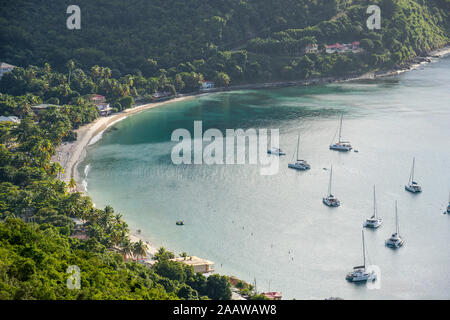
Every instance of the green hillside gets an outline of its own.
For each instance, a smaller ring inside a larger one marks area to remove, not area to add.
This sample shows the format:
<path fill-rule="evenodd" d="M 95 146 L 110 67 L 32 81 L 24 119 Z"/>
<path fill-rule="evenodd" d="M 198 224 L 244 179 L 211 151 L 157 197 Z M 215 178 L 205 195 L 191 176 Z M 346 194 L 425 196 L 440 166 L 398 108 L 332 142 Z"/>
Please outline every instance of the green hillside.
<path fill-rule="evenodd" d="M 211 80 L 220 72 L 227 73 L 233 84 L 284 79 L 302 79 L 312 75 L 325 76 L 379 68 L 386 68 L 404 61 L 413 56 L 441 46 L 448 42 L 448 14 L 450 10 L 449 0 L 245 0 L 208 0 L 132 1 L 104 0 L 81 0 L 77 2 L 81 9 L 81 30 L 68 30 L 65 25 L 66 9 L 70 1 L 9 0 L 0 8 L 1 58 L 15 65 L 26 66 L 31 64 L 41 66 L 47 62 L 58 71 L 64 71 L 66 62 L 71 59 L 85 71 L 96 65 L 110 68 L 115 79 L 129 73 L 134 74 L 141 72 L 144 77 L 157 77 L 163 68 L 170 79 L 183 72 L 196 72 Z M 312 41 L 320 45 L 362 40 L 366 50 L 363 54 L 334 57 L 323 54 L 313 55 L 306 60 L 303 51 L 305 45 Z M 377 4 L 381 7 L 382 19 L 382 30 L 369 31 L 366 26 L 367 6 Z"/>

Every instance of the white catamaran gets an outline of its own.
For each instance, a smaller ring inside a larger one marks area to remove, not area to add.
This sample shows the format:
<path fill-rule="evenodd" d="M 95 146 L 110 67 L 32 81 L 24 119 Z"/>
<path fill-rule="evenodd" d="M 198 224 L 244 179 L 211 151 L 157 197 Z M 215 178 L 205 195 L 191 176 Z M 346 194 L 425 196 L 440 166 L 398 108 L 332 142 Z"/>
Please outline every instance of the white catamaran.
<path fill-rule="evenodd" d="M 328 196 L 323 198 L 323 203 L 328 206 L 331 207 L 336 207 L 340 206 L 340 201 L 331 193 L 332 177 L 332 166 L 331 164 L 330 175 L 328 190 Z"/>
<path fill-rule="evenodd" d="M 418 183 L 414 181 L 415 160 L 415 158 L 414 157 L 413 159 L 413 163 L 411 171 L 409 180 L 407 185 L 405 185 L 405 190 L 406 190 L 413 193 L 418 193 L 422 192 L 422 188 L 421 187 Z"/>
<path fill-rule="evenodd" d="M 373 214 L 370 218 L 366 219 L 363 225 L 365 227 L 376 229 L 377 228 L 382 225 L 382 218 L 377 217 L 377 212 L 376 197 L 375 186 L 374 184 L 373 191 Z"/>
<path fill-rule="evenodd" d="M 343 114 L 341 114 L 339 130 L 339 137 L 338 142 L 335 143 L 330 145 L 329 147 L 331 150 L 344 151 L 350 151 L 352 148 L 350 142 L 346 141 L 342 141 L 341 138 L 342 128 Z"/>
<path fill-rule="evenodd" d="M 293 169 L 302 170 L 308 170 L 311 168 L 309 164 L 308 164 L 306 160 L 303 160 L 299 159 L 299 150 L 300 138 L 300 134 L 298 134 L 298 138 L 296 154 L 296 162 L 294 163 L 288 163 L 288 167 Z"/>
<path fill-rule="evenodd" d="M 354 267 L 352 271 L 347 274 L 346 279 L 347 280 L 351 282 L 358 282 L 375 281 L 377 277 L 377 274 L 373 271 L 368 271 L 366 267 L 366 259 L 364 235 L 364 231 L 363 229 L 362 234 L 363 260 L 364 262 L 362 266 L 358 266 Z"/>
<path fill-rule="evenodd" d="M 385 241 L 385 245 L 387 246 L 395 249 L 400 247 L 403 246 L 404 242 L 405 242 L 402 238 L 399 233 L 398 217 L 397 206 L 397 200 L 395 203 L 395 209 L 396 225 L 396 229 L 395 233 L 392 234 L 390 238 Z"/>
<path fill-rule="evenodd" d="M 446 212 L 448 213 L 446 214 L 450 214 L 450 192 L 449 195 L 449 201 Z"/>

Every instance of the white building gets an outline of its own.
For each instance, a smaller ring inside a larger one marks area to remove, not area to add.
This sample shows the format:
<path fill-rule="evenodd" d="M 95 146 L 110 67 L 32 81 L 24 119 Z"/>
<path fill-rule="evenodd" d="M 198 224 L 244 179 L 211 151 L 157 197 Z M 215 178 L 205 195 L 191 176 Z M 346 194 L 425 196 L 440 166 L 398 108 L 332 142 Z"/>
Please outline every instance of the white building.
<path fill-rule="evenodd" d="M 3 74 L 4 74 L 11 71 L 15 68 L 15 66 L 5 63 L 1 63 L 0 66 L 0 79 L 2 78 Z"/>
<path fill-rule="evenodd" d="M 5 122 L 20 123 L 20 119 L 18 117 L 14 116 L 0 116 L 0 122 Z"/>

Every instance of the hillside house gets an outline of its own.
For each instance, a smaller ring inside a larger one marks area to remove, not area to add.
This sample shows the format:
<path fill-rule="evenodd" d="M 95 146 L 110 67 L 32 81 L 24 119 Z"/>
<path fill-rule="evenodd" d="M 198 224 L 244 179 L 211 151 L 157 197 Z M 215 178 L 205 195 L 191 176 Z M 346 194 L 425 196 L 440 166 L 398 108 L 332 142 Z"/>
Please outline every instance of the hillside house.
<path fill-rule="evenodd" d="M 4 74 L 11 71 L 15 68 L 15 66 L 5 63 L 1 63 L 0 66 L 0 79 L 2 78 L 3 74 Z"/>
<path fill-rule="evenodd" d="M 20 123 L 20 119 L 18 117 L 14 116 L 0 116 L 0 122 L 5 122 Z"/>
<path fill-rule="evenodd" d="M 203 79 L 201 89 L 203 90 L 208 89 L 212 89 L 214 87 L 214 83 L 212 81 L 204 80 Z"/>
<path fill-rule="evenodd" d="M 50 107 L 62 108 L 61 107 L 60 105 L 48 104 L 38 104 L 40 105 L 31 106 L 31 109 L 37 114 L 38 114 L 46 110 Z"/>
<path fill-rule="evenodd" d="M 309 54 L 310 53 L 317 53 L 318 51 L 318 45 L 316 44 L 308 44 L 305 49 L 305 53 Z"/>

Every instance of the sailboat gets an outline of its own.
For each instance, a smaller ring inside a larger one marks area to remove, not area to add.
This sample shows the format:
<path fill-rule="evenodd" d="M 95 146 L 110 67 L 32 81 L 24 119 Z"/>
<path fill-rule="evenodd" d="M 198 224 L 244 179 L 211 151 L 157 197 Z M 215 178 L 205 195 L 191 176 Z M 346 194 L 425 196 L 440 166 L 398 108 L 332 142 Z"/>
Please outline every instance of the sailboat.
<path fill-rule="evenodd" d="M 329 147 L 331 150 L 344 151 L 350 151 L 352 148 L 350 142 L 341 140 L 342 126 L 343 118 L 343 114 L 341 114 L 339 130 L 339 137 L 338 142 L 335 143 L 330 145 Z"/>
<path fill-rule="evenodd" d="M 308 170 L 310 169 L 310 165 L 308 164 L 306 160 L 303 160 L 299 159 L 299 150 L 300 138 L 300 134 L 298 134 L 298 138 L 296 154 L 296 159 L 297 159 L 295 163 L 288 163 L 288 167 L 291 168 L 299 170 Z"/>
<path fill-rule="evenodd" d="M 396 229 L 395 233 L 392 234 L 390 238 L 385 241 L 385 245 L 387 246 L 395 249 L 401 247 L 404 243 L 405 242 L 402 238 L 399 233 L 398 217 L 397 206 L 397 200 L 395 203 L 395 209 L 396 225 Z"/>
<path fill-rule="evenodd" d="M 418 183 L 414 181 L 414 176 L 415 162 L 415 158 L 413 158 L 413 163 L 411 171 L 409 180 L 407 185 L 405 185 L 405 190 L 406 190 L 413 193 L 417 193 L 422 192 L 422 188 L 421 187 Z"/>
<path fill-rule="evenodd" d="M 450 214 L 450 192 L 449 194 L 449 202 L 447 208 L 447 214 Z"/>
<path fill-rule="evenodd" d="M 364 234 L 364 230 L 362 230 L 362 236 L 363 258 L 364 262 L 362 266 L 358 266 L 354 267 L 352 271 L 347 274 L 346 279 L 347 280 L 351 282 L 365 282 L 369 280 L 372 281 L 376 280 L 377 276 L 375 272 L 374 271 L 370 271 L 370 273 L 366 268 L 366 260 L 365 247 Z"/>
<path fill-rule="evenodd" d="M 330 176 L 328 190 L 328 196 L 323 198 L 323 203 L 328 206 L 331 207 L 336 207 L 340 206 L 340 201 L 331 193 L 332 177 L 332 166 L 331 164 Z"/>
<path fill-rule="evenodd" d="M 375 189 L 375 185 L 374 184 L 373 191 L 373 215 L 364 222 L 363 226 L 366 227 L 375 229 L 381 226 L 383 220 L 382 219 L 377 217 L 376 195 Z"/>
<path fill-rule="evenodd" d="M 274 148 L 268 149 L 267 153 L 270 154 L 278 155 L 279 156 L 286 155 L 286 153 L 279 148 L 278 148 L 272 147 Z"/>

